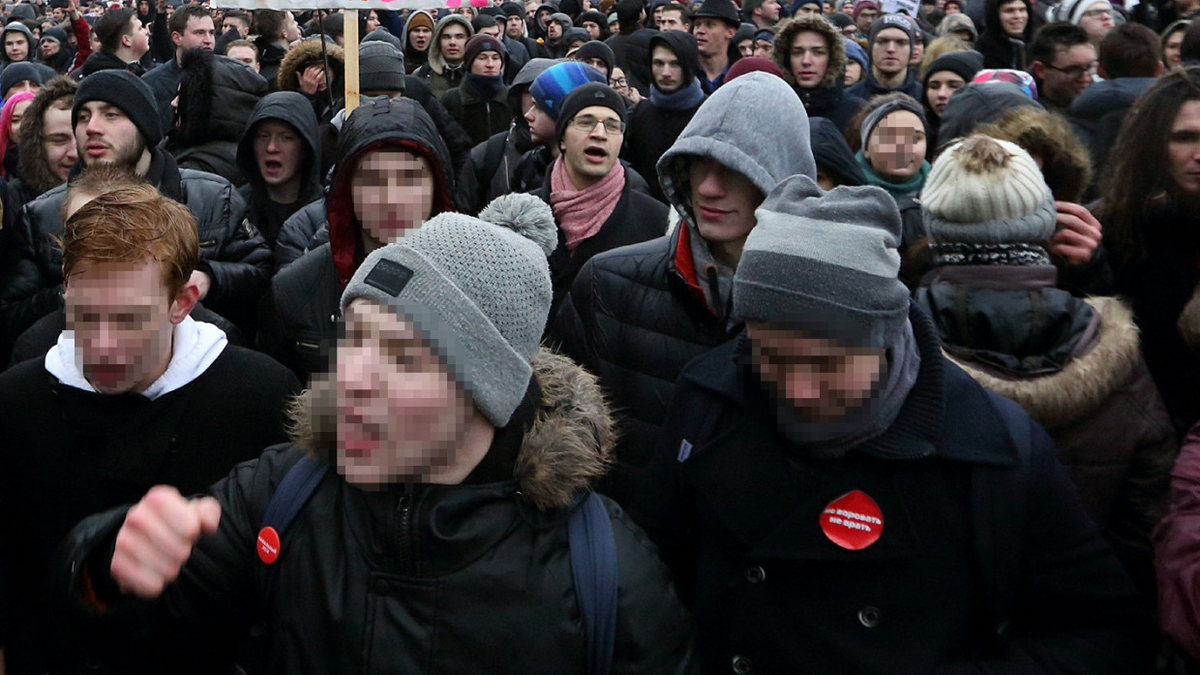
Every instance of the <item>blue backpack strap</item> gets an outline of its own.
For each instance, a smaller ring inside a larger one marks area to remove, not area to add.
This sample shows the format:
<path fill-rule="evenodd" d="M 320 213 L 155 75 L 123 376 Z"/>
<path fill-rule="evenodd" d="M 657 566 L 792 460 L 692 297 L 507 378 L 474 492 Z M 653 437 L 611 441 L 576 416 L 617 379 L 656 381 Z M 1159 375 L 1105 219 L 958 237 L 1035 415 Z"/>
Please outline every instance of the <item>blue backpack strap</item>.
<path fill-rule="evenodd" d="M 568 535 L 575 589 L 582 610 L 587 641 L 587 675 L 608 675 L 611 669 L 615 644 L 618 590 L 616 546 L 611 519 L 599 497 L 590 492 L 568 520 Z"/>
<path fill-rule="evenodd" d="M 304 456 L 287 473 L 272 497 L 265 512 L 262 527 L 271 527 L 281 536 L 291 522 L 311 496 L 329 468 L 329 463 Z"/>

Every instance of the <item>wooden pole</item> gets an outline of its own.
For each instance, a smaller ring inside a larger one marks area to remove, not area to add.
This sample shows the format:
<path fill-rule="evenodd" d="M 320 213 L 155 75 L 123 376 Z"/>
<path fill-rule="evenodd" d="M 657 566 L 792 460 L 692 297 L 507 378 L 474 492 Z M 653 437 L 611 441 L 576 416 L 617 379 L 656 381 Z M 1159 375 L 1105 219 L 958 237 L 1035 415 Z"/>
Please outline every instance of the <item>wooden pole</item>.
<path fill-rule="evenodd" d="M 343 33 L 344 37 L 344 50 L 345 112 L 347 116 L 356 109 L 359 103 L 360 90 L 359 81 L 359 37 L 358 10 L 349 9 L 344 11 Z"/>

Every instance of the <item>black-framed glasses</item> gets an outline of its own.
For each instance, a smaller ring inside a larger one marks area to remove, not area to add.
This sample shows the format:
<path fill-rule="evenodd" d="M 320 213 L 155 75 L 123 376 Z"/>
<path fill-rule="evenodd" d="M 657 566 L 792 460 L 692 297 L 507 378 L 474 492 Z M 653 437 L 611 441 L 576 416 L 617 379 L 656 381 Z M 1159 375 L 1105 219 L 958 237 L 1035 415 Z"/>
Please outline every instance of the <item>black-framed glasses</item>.
<path fill-rule="evenodd" d="M 619 119 L 615 118 L 608 118 L 601 120 L 592 116 L 577 116 L 571 122 L 571 126 L 577 130 L 587 133 L 591 133 L 595 129 L 597 125 L 602 124 L 606 132 L 612 134 L 623 134 L 626 129 L 626 123 Z"/>
<path fill-rule="evenodd" d="M 619 78 L 614 78 L 609 80 L 609 86 L 614 88 L 619 87 L 623 87 L 627 86 L 627 79 L 623 77 Z"/>
<path fill-rule="evenodd" d="M 1097 64 L 1093 62 L 1085 66 L 1072 66 L 1063 68 L 1044 63 L 1045 67 L 1059 72 L 1071 79 L 1078 79 L 1085 75 L 1090 75 Z"/>

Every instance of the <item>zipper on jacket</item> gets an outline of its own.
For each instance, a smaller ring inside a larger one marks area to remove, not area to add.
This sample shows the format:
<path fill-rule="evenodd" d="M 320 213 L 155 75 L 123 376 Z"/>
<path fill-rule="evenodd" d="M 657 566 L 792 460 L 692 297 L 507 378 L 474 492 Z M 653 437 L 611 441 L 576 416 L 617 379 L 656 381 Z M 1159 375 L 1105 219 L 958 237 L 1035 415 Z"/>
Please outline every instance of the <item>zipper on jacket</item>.
<path fill-rule="evenodd" d="M 714 264 L 710 263 L 705 266 L 705 270 L 714 309 L 720 312 L 723 310 L 718 282 L 718 267 Z"/>
<path fill-rule="evenodd" d="M 399 559 L 399 565 L 402 572 L 409 572 L 412 565 L 413 554 L 411 545 L 412 539 L 412 518 L 413 486 L 411 482 L 406 482 L 403 491 L 398 499 L 396 508 L 398 515 L 398 544 L 397 548 Z"/>

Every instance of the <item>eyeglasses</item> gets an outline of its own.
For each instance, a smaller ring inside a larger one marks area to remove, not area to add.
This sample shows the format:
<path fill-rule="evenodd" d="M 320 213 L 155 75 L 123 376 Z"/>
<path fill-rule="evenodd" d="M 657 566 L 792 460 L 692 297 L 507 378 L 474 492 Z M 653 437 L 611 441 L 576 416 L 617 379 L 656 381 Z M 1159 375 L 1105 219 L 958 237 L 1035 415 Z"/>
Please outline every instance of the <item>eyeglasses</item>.
<path fill-rule="evenodd" d="M 1110 9 L 1105 9 L 1094 9 L 1083 12 L 1084 17 L 1095 19 L 1104 18 L 1111 18 L 1114 12 Z"/>
<path fill-rule="evenodd" d="M 1086 75 L 1090 76 L 1097 63 L 1093 62 L 1085 66 L 1071 66 L 1066 68 L 1062 68 L 1048 64 L 1043 64 L 1047 68 L 1060 72 L 1070 79 L 1079 79 Z"/>
<path fill-rule="evenodd" d="M 588 133 L 590 133 L 595 129 L 597 125 L 602 124 L 606 132 L 612 134 L 623 134 L 626 129 L 626 123 L 619 119 L 615 118 L 608 118 L 601 120 L 591 116 L 575 117 L 571 122 L 571 126 L 577 130 Z"/>
<path fill-rule="evenodd" d="M 627 86 L 627 79 L 622 77 L 623 78 L 618 78 L 610 79 L 609 82 L 610 87 L 623 87 Z"/>

